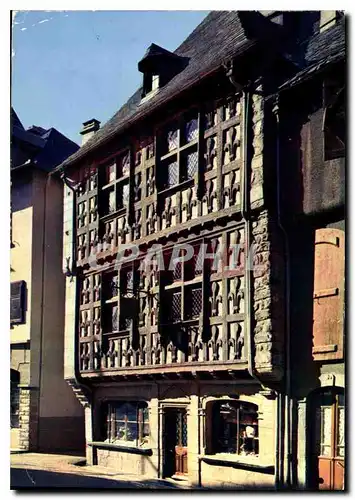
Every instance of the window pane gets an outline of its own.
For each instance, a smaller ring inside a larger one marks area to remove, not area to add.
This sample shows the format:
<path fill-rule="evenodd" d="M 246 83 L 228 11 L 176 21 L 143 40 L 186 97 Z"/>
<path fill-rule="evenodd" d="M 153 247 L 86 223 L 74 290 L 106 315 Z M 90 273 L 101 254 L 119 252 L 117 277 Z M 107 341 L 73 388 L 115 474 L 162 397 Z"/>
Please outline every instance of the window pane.
<path fill-rule="evenodd" d="M 215 453 L 238 453 L 242 455 L 258 455 L 258 421 L 257 406 L 250 403 L 230 402 L 228 401 L 215 403 L 213 409 L 213 426 L 214 432 L 217 437 L 215 441 Z"/>
<path fill-rule="evenodd" d="M 174 186 L 174 185 L 178 184 L 179 181 L 178 164 L 175 160 L 175 162 L 169 164 L 168 167 L 168 187 Z"/>
<path fill-rule="evenodd" d="M 321 455 L 326 456 L 330 456 L 331 452 L 331 437 L 332 431 L 331 426 L 332 408 L 323 406 L 321 408 Z"/>
<path fill-rule="evenodd" d="M 198 318 L 202 310 L 202 291 L 201 286 L 197 288 L 193 288 L 187 291 L 185 308 L 186 306 L 186 319 L 193 319 Z"/>
<path fill-rule="evenodd" d="M 152 90 L 154 90 L 158 88 L 159 86 L 159 75 L 153 75 L 152 78 Z"/>
<path fill-rule="evenodd" d="M 129 441 L 136 441 L 138 438 L 138 424 L 136 423 L 132 423 L 128 422 L 127 425 L 126 440 Z"/>
<path fill-rule="evenodd" d="M 197 139 L 198 133 L 198 125 L 197 118 L 195 118 L 188 122 L 187 123 L 185 127 L 185 136 L 186 142 L 189 142 L 194 140 Z"/>
<path fill-rule="evenodd" d="M 126 206 L 128 205 L 129 197 L 129 185 L 127 184 L 126 183 L 123 187 L 122 204 L 122 206 Z"/>
<path fill-rule="evenodd" d="M 118 312 L 118 306 L 114 305 L 113 307 L 112 305 L 112 332 L 116 332 L 119 331 Z"/>
<path fill-rule="evenodd" d="M 108 206 L 109 213 L 115 212 L 116 208 L 115 191 L 113 190 L 112 189 L 109 193 L 109 208 Z"/>
<path fill-rule="evenodd" d="M 130 158 L 129 153 L 122 158 L 122 176 L 126 176 L 129 175 L 130 163 Z"/>
<path fill-rule="evenodd" d="M 126 404 L 122 403 L 123 404 L 118 404 L 115 409 L 115 419 L 118 421 L 124 421 L 126 417 Z"/>
<path fill-rule="evenodd" d="M 126 406 L 126 413 L 128 421 L 137 421 L 137 407 L 136 403 L 127 403 Z"/>
<path fill-rule="evenodd" d="M 106 169 L 106 177 L 108 184 L 116 179 L 116 167 L 115 163 L 112 164 L 107 166 Z"/>
<path fill-rule="evenodd" d="M 168 151 L 170 151 L 178 147 L 178 133 L 177 129 L 173 129 L 167 133 L 167 137 Z"/>
<path fill-rule="evenodd" d="M 179 321 L 181 318 L 181 292 L 177 292 L 172 294 L 172 303 L 171 316 L 172 321 Z"/>
<path fill-rule="evenodd" d="M 189 154 L 187 157 L 187 175 L 188 179 L 190 179 L 194 177 L 198 170 L 198 157 L 197 152 L 196 152 Z"/>
<path fill-rule="evenodd" d="M 345 418 L 344 407 L 339 407 L 338 412 L 338 416 L 337 443 L 338 443 L 337 450 L 337 455 L 340 456 L 344 456 L 344 445 L 345 445 L 344 441 L 345 429 Z"/>

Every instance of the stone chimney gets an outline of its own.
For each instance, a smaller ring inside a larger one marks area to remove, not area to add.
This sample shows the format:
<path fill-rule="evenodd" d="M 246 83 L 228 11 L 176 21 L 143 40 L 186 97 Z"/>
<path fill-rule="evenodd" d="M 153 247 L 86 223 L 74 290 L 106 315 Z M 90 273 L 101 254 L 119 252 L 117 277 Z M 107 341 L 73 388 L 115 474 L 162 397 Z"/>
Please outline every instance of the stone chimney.
<path fill-rule="evenodd" d="M 81 146 L 85 144 L 96 132 L 100 127 L 100 121 L 99 121 L 95 119 L 91 119 L 83 123 L 83 129 L 79 132 L 82 136 L 82 141 Z"/>

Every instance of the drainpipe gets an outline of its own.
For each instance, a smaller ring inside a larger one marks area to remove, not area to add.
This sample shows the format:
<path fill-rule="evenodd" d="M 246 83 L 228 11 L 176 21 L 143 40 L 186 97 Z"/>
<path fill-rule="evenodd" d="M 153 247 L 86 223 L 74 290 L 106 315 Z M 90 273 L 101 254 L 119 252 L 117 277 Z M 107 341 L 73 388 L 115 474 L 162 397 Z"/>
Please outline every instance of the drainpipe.
<path fill-rule="evenodd" d="M 285 285 L 286 299 L 286 319 L 285 323 L 286 331 L 286 368 L 286 391 L 285 398 L 286 418 L 287 440 L 287 470 L 286 483 L 289 488 L 293 485 L 292 470 L 292 421 L 293 399 L 291 396 L 291 371 L 290 336 L 291 332 L 290 323 L 290 260 L 289 241 L 287 232 L 281 221 L 280 181 L 280 127 L 279 104 L 279 96 L 278 96 L 273 110 L 276 120 L 276 159 L 277 181 L 277 219 L 278 225 L 283 233 L 285 246 L 285 265 L 286 269 L 285 275 L 286 281 Z"/>
<path fill-rule="evenodd" d="M 79 314 L 78 299 L 80 291 L 79 290 L 79 283 L 77 278 L 76 280 L 75 298 L 74 335 L 74 381 L 77 386 L 83 389 L 85 396 L 88 392 L 91 397 L 92 395 L 92 388 L 84 382 L 81 376 L 78 364 L 79 345 L 77 332 L 79 323 Z M 76 249 L 76 190 L 71 185 L 66 176 L 64 169 L 61 172 L 60 176 L 66 186 L 72 191 L 73 199 L 72 245 L 72 275 L 76 275 L 75 271 L 73 272 L 77 254 Z M 92 416 L 93 409 L 91 404 L 91 422 L 93 422 L 93 414 Z"/>

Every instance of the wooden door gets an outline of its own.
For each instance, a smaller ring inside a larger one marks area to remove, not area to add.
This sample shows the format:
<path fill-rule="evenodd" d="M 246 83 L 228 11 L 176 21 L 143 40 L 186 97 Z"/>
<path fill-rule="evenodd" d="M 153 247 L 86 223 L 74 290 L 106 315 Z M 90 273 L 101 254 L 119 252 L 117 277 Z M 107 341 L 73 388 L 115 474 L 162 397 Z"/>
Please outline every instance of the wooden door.
<path fill-rule="evenodd" d="M 185 475 L 188 473 L 187 458 L 188 449 L 187 448 L 187 414 L 185 409 L 174 409 L 167 409 L 165 413 L 164 439 L 165 443 L 164 474 L 166 477 L 170 477 L 174 475 Z"/>
<path fill-rule="evenodd" d="M 315 485 L 321 490 L 344 490 L 344 458 L 345 444 L 344 440 L 345 430 L 345 422 L 344 395 L 342 390 L 336 390 L 328 389 L 318 393 L 315 399 L 314 418 L 315 416 L 314 437 L 314 452 L 317 458 L 316 461 L 317 466 L 314 472 Z"/>
<path fill-rule="evenodd" d="M 344 301 L 345 255 L 345 247 L 344 232 L 338 229 L 324 228 L 316 230 L 315 240 L 314 283 L 313 326 L 313 358 L 320 361 L 327 360 L 341 359 L 343 356 L 343 333 Z"/>

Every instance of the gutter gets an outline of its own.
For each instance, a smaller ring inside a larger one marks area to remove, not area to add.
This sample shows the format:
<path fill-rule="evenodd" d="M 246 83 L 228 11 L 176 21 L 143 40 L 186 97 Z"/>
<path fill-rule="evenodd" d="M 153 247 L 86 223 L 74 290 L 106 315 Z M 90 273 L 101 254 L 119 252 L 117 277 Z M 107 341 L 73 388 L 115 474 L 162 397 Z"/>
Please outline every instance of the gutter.
<path fill-rule="evenodd" d="M 285 264 L 286 270 L 285 274 L 286 280 L 285 286 L 286 298 L 286 319 L 285 323 L 286 343 L 285 349 L 286 351 L 286 385 L 285 404 L 287 413 L 286 417 L 287 439 L 287 473 L 286 482 L 288 487 L 291 488 L 293 483 L 292 472 L 292 423 L 293 401 L 291 394 L 291 341 L 290 337 L 291 333 L 290 318 L 290 258 L 289 241 L 287 232 L 281 221 L 280 181 L 280 127 L 279 104 L 278 98 L 273 110 L 276 120 L 276 130 L 277 134 L 276 143 L 276 159 L 277 181 L 277 219 L 278 225 L 283 233 L 285 246 L 284 250 L 285 256 Z"/>

